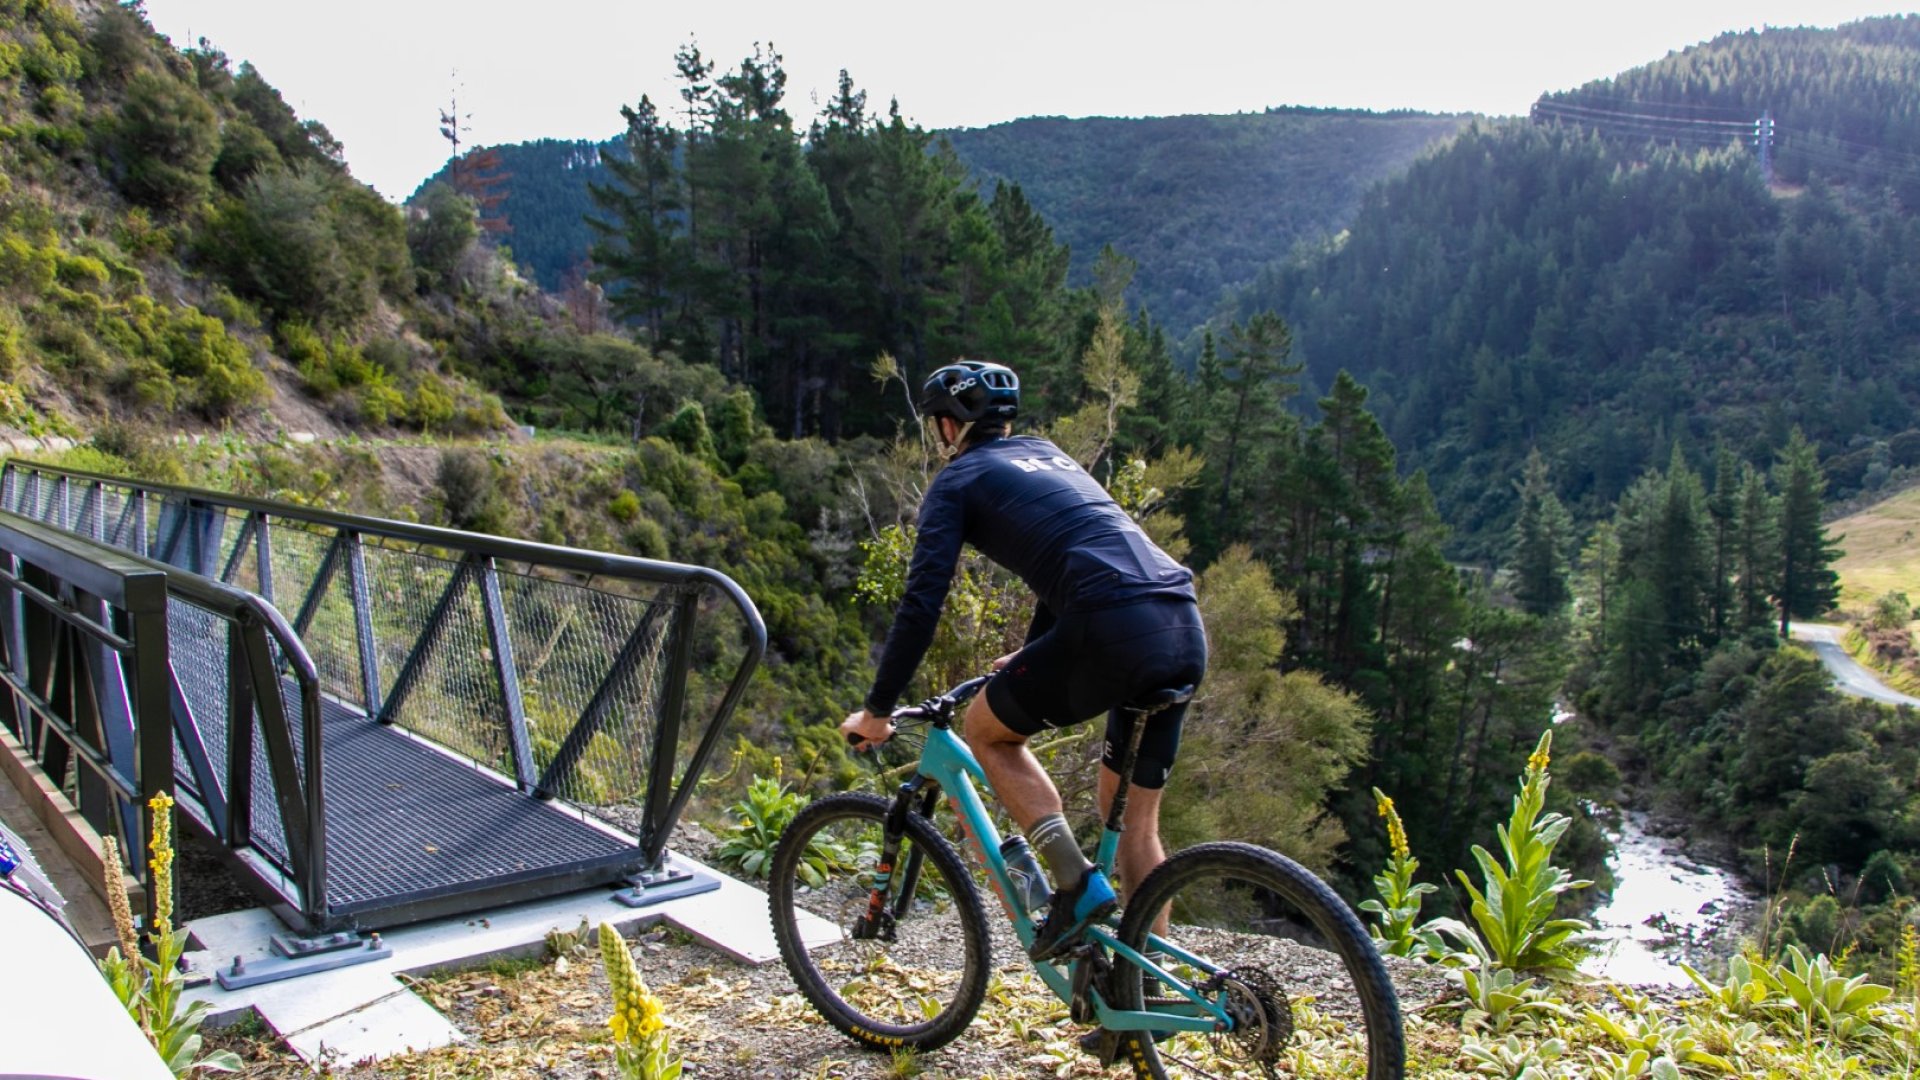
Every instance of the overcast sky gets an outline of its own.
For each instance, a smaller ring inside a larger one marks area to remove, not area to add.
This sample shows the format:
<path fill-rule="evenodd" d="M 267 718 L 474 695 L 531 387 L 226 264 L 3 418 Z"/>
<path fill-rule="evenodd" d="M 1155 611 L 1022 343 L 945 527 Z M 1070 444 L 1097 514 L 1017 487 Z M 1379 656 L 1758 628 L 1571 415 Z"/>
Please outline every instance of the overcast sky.
<path fill-rule="evenodd" d="M 1178 0 L 1060 3 L 987 0 L 966 4 L 712 0 L 665 4 L 643 0 L 551 0 L 513 3 L 436 0 L 146 0 L 154 27 L 184 48 L 203 36 L 235 61 L 251 60 L 304 118 L 319 119 L 343 144 L 353 173 L 393 200 L 408 197 L 448 156 L 436 119 L 455 95 L 471 123 L 471 145 L 511 143 L 546 137 L 606 139 L 622 128 L 618 108 L 647 94 L 664 107 L 678 102 L 672 55 L 691 38 L 725 69 L 750 54 L 756 41 L 773 43 L 786 60 L 789 112 L 804 127 L 846 68 L 877 113 L 896 97 L 906 117 L 930 128 L 976 127 L 1032 115 L 1135 116 L 1256 111 L 1275 104 L 1518 114 L 1543 91 L 1568 88 L 1645 63 L 1728 30 L 1795 25 L 1829 26 L 1902 9 L 1882 0 L 1622 0 L 1580 7 L 1540 0 L 1441 3 Z"/>

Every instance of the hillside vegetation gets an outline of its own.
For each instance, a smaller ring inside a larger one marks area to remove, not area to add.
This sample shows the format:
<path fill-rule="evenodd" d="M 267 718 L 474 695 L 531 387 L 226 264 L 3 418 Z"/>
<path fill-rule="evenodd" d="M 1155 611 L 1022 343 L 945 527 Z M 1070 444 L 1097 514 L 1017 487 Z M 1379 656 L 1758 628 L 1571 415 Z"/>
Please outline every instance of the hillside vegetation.
<path fill-rule="evenodd" d="M 190 429 L 232 424 L 254 431 L 397 427 L 452 432 L 498 431 L 506 422 L 497 402 L 451 374 L 450 365 L 471 347 L 458 323 L 482 318 L 487 303 L 512 313 L 527 299 L 506 270 L 481 257 L 462 267 L 435 264 L 432 236 L 462 228 L 458 212 L 410 220 L 350 176 L 326 127 L 298 117 L 258 72 L 209 48 L 175 52 L 130 8 L 103 4 L 83 17 L 66 3 L 9 0 L 0 21 L 0 379 L 0 422 L 29 434 L 79 434 L 117 420 Z M 458 311 L 440 287 L 457 277 L 483 301 Z"/>
<path fill-rule="evenodd" d="M 1424 149 L 1463 126 L 1465 116 L 1285 108 L 1254 114 L 1152 118 L 1029 118 L 986 127 L 938 132 L 985 194 L 1002 183 L 1018 186 L 1071 252 L 1074 280 L 1087 281 L 1100 250 L 1109 245 L 1140 264 L 1131 295 L 1178 339 L 1204 320 L 1226 290 L 1249 282 L 1261 267 L 1284 258 L 1296 244 L 1329 236 L 1348 224 L 1366 187 L 1404 166 Z M 619 138 L 605 141 L 545 140 L 495 148 L 504 197 L 498 206 L 516 259 L 546 288 L 558 291 L 585 275 L 592 235 L 582 218 L 596 211 L 587 186 L 608 181 L 605 156 L 625 156 Z"/>
<path fill-rule="evenodd" d="M 1266 278 L 1238 300 L 1240 313 L 1276 308 L 1291 322 L 1316 382 L 1345 369 L 1369 385 L 1388 432 L 1413 463 L 1429 470 L 1443 515 L 1462 532 L 1465 552 L 1486 555 L 1514 512 L 1510 478 L 1531 446 L 1542 450 L 1575 512 L 1590 518 L 1678 444 L 1699 468 L 1720 439 L 1755 461 L 1780 449 L 1796 424 L 1818 445 L 1838 494 L 1878 485 L 1920 459 L 1913 419 L 1920 383 L 1920 221 L 1908 182 L 1920 172 L 1919 19 L 1891 17 L 1831 30 L 1730 35 L 1566 96 L 1590 109 L 1546 122 L 1483 123 L 1370 193 L 1345 240 Z M 1670 122 L 1661 128 L 1622 123 L 1623 110 L 1689 118 L 1710 107 L 1743 110 L 1756 120 L 1764 106 L 1777 122 L 1777 183 L 1769 189 L 1746 135 Z"/>
<path fill-rule="evenodd" d="M 981 180 L 1017 183 L 1074 253 L 1073 272 L 1084 280 L 1101 249 L 1109 245 L 1141 265 L 1131 298 L 1180 339 L 1208 317 L 1223 294 L 1252 280 L 1261 268 L 1284 259 L 1299 245 L 1332 236 L 1351 222 L 1364 192 L 1461 128 L 1469 118 L 1410 112 L 1277 108 L 1254 114 L 1152 118 L 1031 118 L 945 133 L 961 159 Z"/>

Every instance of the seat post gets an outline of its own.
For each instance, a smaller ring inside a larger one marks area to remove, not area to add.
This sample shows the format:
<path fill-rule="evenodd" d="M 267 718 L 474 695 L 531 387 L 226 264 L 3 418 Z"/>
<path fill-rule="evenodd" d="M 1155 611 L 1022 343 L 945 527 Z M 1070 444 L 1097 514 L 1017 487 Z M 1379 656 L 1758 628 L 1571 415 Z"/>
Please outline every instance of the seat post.
<path fill-rule="evenodd" d="M 1127 746 L 1120 760 L 1116 787 L 1105 827 L 1115 834 L 1124 832 L 1124 813 L 1131 783 L 1131 775 L 1143 737 L 1146 717 L 1154 710 L 1125 706 L 1122 711 L 1129 718 Z"/>
<path fill-rule="evenodd" d="M 1167 708 L 1190 700 L 1195 689 L 1194 684 L 1164 689 L 1139 697 L 1120 706 L 1120 710 L 1128 719 L 1127 746 L 1119 762 L 1117 784 L 1105 826 L 1108 831 L 1116 834 L 1124 832 L 1124 813 L 1131 784 L 1131 776 L 1143 738 L 1147 718 Z"/>

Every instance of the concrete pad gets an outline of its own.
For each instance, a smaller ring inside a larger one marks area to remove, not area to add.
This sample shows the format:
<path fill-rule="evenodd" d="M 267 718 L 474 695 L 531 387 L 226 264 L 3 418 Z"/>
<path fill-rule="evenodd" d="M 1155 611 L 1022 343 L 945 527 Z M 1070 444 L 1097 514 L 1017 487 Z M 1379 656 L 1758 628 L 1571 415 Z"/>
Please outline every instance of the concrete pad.
<path fill-rule="evenodd" d="M 694 937 L 705 945 L 756 967 L 780 959 L 767 895 L 757 888 L 723 874 L 702 869 L 721 880 L 720 890 L 661 904 L 657 909 L 668 923 Z M 803 912 L 802 931 L 809 943 L 815 945 L 836 940 L 841 936 L 838 928 Z"/>
<path fill-rule="evenodd" d="M 349 1014 L 283 1037 L 304 1060 L 318 1064 L 330 1060 L 345 1064 L 416 1050 L 426 1050 L 464 1041 L 464 1036 L 436 1010 L 412 993 L 402 989 Z"/>
<path fill-rule="evenodd" d="M 549 931 L 573 932 L 584 921 L 593 928 L 606 921 L 627 935 L 662 922 L 741 962 L 757 966 L 779 960 L 766 894 L 755 886 L 671 854 L 673 864 L 720 880 L 720 889 L 634 909 L 615 900 L 611 889 L 601 888 L 381 932 L 391 955 L 367 963 L 229 991 L 212 982 L 188 991 L 187 999 L 208 1001 L 211 1023 L 229 1022 L 253 1010 L 305 1060 L 321 1065 L 324 1053 L 351 1062 L 444 1045 L 460 1038 L 457 1029 L 408 989 L 398 976 L 470 968 L 494 957 L 542 954 Z M 262 908 L 199 919 L 187 926 L 200 949 L 188 955 L 195 968 L 208 974 L 237 955 L 249 963 L 269 955 L 270 937 L 287 929 L 268 909 Z M 802 934 L 811 946 L 840 939 L 840 927 L 803 915 Z"/>
<path fill-rule="evenodd" d="M 279 1034 L 288 1036 L 345 1016 L 370 1004 L 401 993 L 411 996 L 411 991 L 391 973 L 372 963 L 246 988 L 238 993 L 254 991 L 248 1004 Z"/>

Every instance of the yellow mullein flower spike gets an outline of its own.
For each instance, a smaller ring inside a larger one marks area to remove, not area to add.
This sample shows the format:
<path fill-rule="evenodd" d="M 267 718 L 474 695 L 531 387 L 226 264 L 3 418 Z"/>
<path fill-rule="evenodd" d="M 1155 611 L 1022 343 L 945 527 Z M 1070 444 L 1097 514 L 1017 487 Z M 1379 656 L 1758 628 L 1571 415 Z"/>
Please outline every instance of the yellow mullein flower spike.
<path fill-rule="evenodd" d="M 1527 761 L 1527 772 L 1536 774 L 1547 770 L 1550 760 L 1551 731 L 1543 733 L 1535 750 Z"/>
<path fill-rule="evenodd" d="M 1399 858 L 1407 858 L 1410 854 L 1410 846 L 1403 822 L 1397 813 L 1393 800 L 1377 788 L 1373 789 L 1376 798 L 1378 813 L 1386 822 L 1392 856 Z"/>
<path fill-rule="evenodd" d="M 171 836 L 171 809 L 175 802 L 164 792 L 159 792 L 148 803 L 152 816 L 150 847 L 150 866 L 155 899 L 156 923 L 154 932 L 163 932 L 172 928 L 173 899 L 171 868 L 174 857 Z"/>

